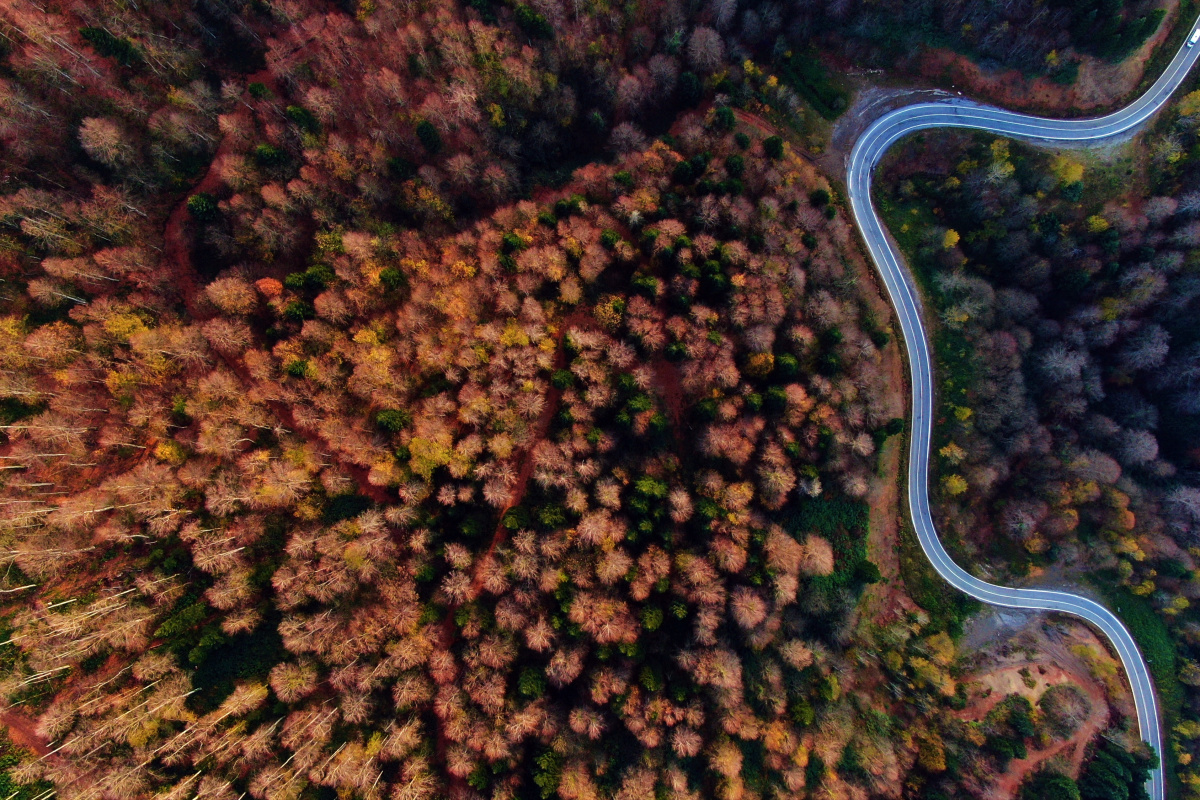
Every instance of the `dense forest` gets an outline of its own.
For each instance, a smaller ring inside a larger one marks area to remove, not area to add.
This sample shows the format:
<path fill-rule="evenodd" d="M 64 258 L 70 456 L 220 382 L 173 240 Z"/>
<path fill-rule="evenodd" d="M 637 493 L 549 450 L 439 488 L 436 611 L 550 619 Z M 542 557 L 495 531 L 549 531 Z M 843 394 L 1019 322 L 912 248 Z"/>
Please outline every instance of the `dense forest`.
<path fill-rule="evenodd" d="M 879 574 L 864 557 L 858 510 L 879 429 L 877 358 L 839 260 L 848 232 L 809 203 L 814 175 L 797 173 L 778 141 L 733 133 L 733 114 L 716 114 L 682 122 L 675 148 L 661 142 L 610 167 L 581 169 L 573 193 L 542 205 L 523 201 L 450 236 L 338 229 L 319 232 L 308 266 L 279 280 L 247 264 L 225 270 L 195 292 L 125 290 L 142 276 L 136 245 L 44 259 L 62 267 L 29 286 L 25 315 L 8 317 L 5 374 L 24 387 L 23 411 L 8 429 L 7 457 L 23 468 L 9 488 L 6 523 L 27 528 L 8 556 L 13 584 L 50 582 L 84 563 L 113 563 L 90 599 L 68 598 L 16 614 L 11 638 L 23 655 L 6 688 L 14 698 L 55 691 L 41 723 L 72 759 L 38 765 L 60 787 L 81 780 L 104 791 L 194 790 L 192 769 L 206 766 L 203 781 L 224 780 L 269 798 L 310 783 L 349 791 L 425 798 L 461 784 L 500 798 L 536 788 L 571 798 L 665 786 L 685 797 L 713 782 L 739 797 L 743 781 L 803 787 L 806 756 L 795 729 L 842 699 L 837 671 L 858 591 Z M 47 503 L 46 485 L 71 496 Z M 83 673 L 65 684 L 59 670 Z"/>
<path fill-rule="evenodd" d="M 846 54 L 854 63 L 896 69 L 928 46 L 944 46 L 966 54 L 987 67 L 1003 66 L 1017 69 L 1028 75 L 1046 75 L 1063 84 L 1075 80 L 1080 56 L 1091 56 L 1117 62 L 1139 47 L 1158 28 L 1166 13 L 1157 3 L 1110 0 L 993 3 L 958 1 L 944 3 L 897 0 L 882 3 L 851 0 L 827 3 L 806 2 L 798 5 L 799 12 L 786 31 L 790 37 L 815 37 Z M 743 32 L 748 18 L 754 20 L 768 13 L 766 8 L 753 17 L 754 11 L 742 12 Z"/>
<path fill-rule="evenodd" d="M 1118 58 L 1159 23 L 1151 8 L 1105 3 L 987 9 L 966 4 L 580 3 L 200 1 L 0 5 L 0 620 L 0 696 L 33 726 L 33 752 L 0 743 L 0 791 L 12 798 L 419 798 L 978 797 L 1025 750 L 1075 735 L 1088 703 L 1058 690 L 1032 703 L 1016 694 L 973 720 L 956 642 L 963 607 L 928 586 L 875 618 L 858 601 L 882 579 L 867 550 L 868 489 L 880 476 L 881 450 L 904 426 L 889 411 L 886 363 L 898 353 L 833 188 L 785 136 L 847 105 L 813 48 L 874 65 L 946 44 L 1034 72 L 1057 68 L 1051 50 Z M 1130 750 L 1128 720 L 1116 719 L 1078 779 L 1084 797 L 1135 796 L 1147 761 Z M 1192 563 L 1180 555 L 1174 581 L 1154 557 L 1124 577 L 1174 592 Z M 1192 130 L 1183 123 L 1162 158 L 1180 163 Z M 1141 515 L 1142 495 L 1123 489 L 1128 513 Z M 1034 780 L 1062 783 L 1049 767 Z"/>
<path fill-rule="evenodd" d="M 1143 162 L 1115 159 L 1108 163 L 1069 154 L 1055 155 L 984 136 L 925 137 L 895 157 L 882 199 L 893 228 L 909 248 L 938 317 L 937 355 L 941 393 L 936 435 L 939 526 L 994 575 L 1010 568 L 1021 574 L 1072 565 L 1096 572 L 1102 592 L 1129 610 L 1147 606 L 1158 612 L 1136 618 L 1176 731 L 1172 743 L 1189 787 L 1200 783 L 1188 769 L 1200 739 L 1200 636 L 1194 603 L 1200 596 L 1196 559 L 1200 556 L 1200 409 L 1197 379 L 1200 360 L 1200 249 L 1200 165 L 1196 153 L 1200 92 L 1184 97 L 1146 138 Z"/>

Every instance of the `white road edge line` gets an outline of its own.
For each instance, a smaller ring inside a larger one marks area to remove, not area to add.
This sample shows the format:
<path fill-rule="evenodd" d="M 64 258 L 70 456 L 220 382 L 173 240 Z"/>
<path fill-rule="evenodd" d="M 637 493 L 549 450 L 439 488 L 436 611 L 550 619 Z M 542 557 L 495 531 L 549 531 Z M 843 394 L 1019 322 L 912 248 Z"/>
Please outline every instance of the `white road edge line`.
<path fill-rule="evenodd" d="M 1188 47 L 1185 42 L 1158 80 L 1139 98 L 1117 112 L 1099 118 L 1061 120 L 1025 115 L 960 99 L 918 103 L 900 107 L 879 118 L 860 135 L 851 153 L 846 182 L 852 214 L 891 298 L 904 337 L 912 376 L 912 433 L 910 444 L 908 499 L 913 524 L 924 553 L 941 576 L 954 587 L 986 603 L 1008 607 L 1070 613 L 1091 623 L 1110 639 L 1130 681 L 1141 737 L 1163 759 L 1161 715 L 1147 664 L 1128 630 L 1113 613 L 1090 599 L 1058 591 L 1010 588 L 986 583 L 967 572 L 952 560 L 936 534 L 930 511 L 928 481 L 932 415 L 933 381 L 929 348 L 916 295 L 902 259 L 891 244 L 870 197 L 872 171 L 891 144 L 910 133 L 939 126 L 977 129 L 1041 144 L 1050 143 L 1060 147 L 1084 147 L 1113 140 L 1138 128 L 1162 108 L 1200 56 L 1200 47 Z M 1152 772 L 1147 787 L 1152 800 L 1166 800 L 1162 767 Z"/>

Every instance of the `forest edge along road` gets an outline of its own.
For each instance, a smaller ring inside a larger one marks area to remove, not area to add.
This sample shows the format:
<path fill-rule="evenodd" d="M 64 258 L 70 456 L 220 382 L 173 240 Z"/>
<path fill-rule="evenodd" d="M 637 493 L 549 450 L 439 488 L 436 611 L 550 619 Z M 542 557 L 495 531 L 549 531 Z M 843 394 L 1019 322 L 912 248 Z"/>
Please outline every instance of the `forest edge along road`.
<path fill-rule="evenodd" d="M 933 407 L 933 383 L 930 353 L 917 293 L 911 279 L 872 204 L 870 195 L 872 171 L 889 147 L 904 136 L 922 130 L 941 127 L 969 128 L 1058 147 L 1082 147 L 1109 142 L 1131 133 L 1161 109 L 1200 57 L 1200 48 L 1191 47 L 1194 31 L 1161 75 L 1145 93 L 1123 109 L 1102 117 L 1064 120 L 1020 114 L 958 98 L 900 106 L 876 120 L 861 133 L 853 147 L 847 168 L 846 185 L 852 213 L 872 259 L 886 286 L 904 336 L 912 380 L 912 434 L 910 440 L 908 499 L 912 521 L 923 551 L 942 578 L 952 586 L 981 601 L 998 606 L 1055 611 L 1075 615 L 1091 623 L 1109 639 L 1129 678 L 1142 738 L 1162 759 L 1161 719 L 1156 694 L 1144 659 L 1128 630 L 1112 612 L 1092 600 L 1064 592 L 996 586 L 976 578 L 953 561 L 938 538 L 930 512 L 928 479 Z M 1152 771 L 1148 786 L 1152 800 L 1166 798 L 1162 766 Z"/>

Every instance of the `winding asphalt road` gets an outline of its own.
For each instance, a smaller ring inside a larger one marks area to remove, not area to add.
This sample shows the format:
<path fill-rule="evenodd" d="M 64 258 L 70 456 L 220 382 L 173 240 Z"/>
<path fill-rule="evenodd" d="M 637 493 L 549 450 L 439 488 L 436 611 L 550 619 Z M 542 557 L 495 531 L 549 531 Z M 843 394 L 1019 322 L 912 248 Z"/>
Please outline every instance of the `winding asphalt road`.
<path fill-rule="evenodd" d="M 1077 147 L 1108 142 L 1131 132 L 1161 109 L 1200 56 L 1200 45 L 1191 48 L 1184 45 L 1152 87 L 1128 107 L 1099 118 L 1060 120 L 1024 115 L 962 99 L 920 103 L 897 108 L 875 121 L 860 135 L 851 153 L 846 180 L 851 210 L 894 304 L 907 348 L 912 380 L 913 422 L 910 444 L 908 498 L 912 521 L 923 550 L 939 574 L 954 587 L 984 602 L 999 606 L 1070 613 L 1087 620 L 1108 637 L 1121 660 L 1132 688 L 1141 736 L 1157 753 L 1162 754 L 1161 718 L 1155 691 L 1144 659 L 1128 630 L 1112 612 L 1090 599 L 1063 592 L 1005 587 L 990 584 L 968 573 L 953 561 L 937 536 L 930 512 L 928 481 L 934 391 L 930 353 L 918 296 L 908 273 L 870 200 L 871 173 L 891 144 L 912 132 L 939 127 L 971 128 L 1038 143 Z M 1164 800 L 1165 792 L 1162 769 L 1153 771 L 1147 787 L 1153 800 Z"/>

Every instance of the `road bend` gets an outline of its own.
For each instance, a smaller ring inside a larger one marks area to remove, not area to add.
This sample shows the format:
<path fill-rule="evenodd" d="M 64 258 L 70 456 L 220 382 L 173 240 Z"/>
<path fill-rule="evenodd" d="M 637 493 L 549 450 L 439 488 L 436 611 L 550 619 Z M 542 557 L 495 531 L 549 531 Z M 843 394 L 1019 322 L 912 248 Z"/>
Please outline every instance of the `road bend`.
<path fill-rule="evenodd" d="M 1119 657 L 1130 682 L 1141 737 L 1162 758 L 1161 713 L 1145 659 L 1126 627 L 1113 613 L 1093 600 L 1064 592 L 992 585 L 970 574 L 952 560 L 937 535 L 930 511 L 928 488 L 934 389 L 930 351 L 916 287 L 871 201 L 871 174 L 888 148 L 899 139 L 917 131 L 946 127 L 975 129 L 1035 143 L 1064 147 L 1084 147 L 1107 143 L 1133 133 L 1164 106 L 1200 56 L 1200 45 L 1188 47 L 1186 41 L 1162 74 L 1146 92 L 1124 108 L 1102 117 L 1078 119 L 1054 119 L 1021 114 L 959 98 L 918 103 L 894 109 L 871 124 L 858 138 L 850 156 L 846 183 L 852 213 L 895 308 L 908 353 L 912 386 L 912 429 L 909 458 L 908 499 L 912 522 L 922 548 L 937 572 L 952 586 L 985 603 L 1006 607 L 1061 612 L 1081 617 L 1105 634 Z M 1146 785 L 1152 800 L 1166 799 L 1162 768 L 1153 771 Z"/>

